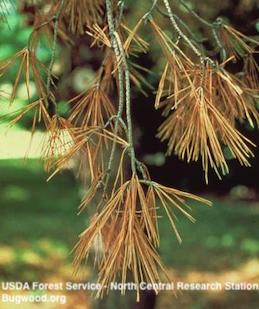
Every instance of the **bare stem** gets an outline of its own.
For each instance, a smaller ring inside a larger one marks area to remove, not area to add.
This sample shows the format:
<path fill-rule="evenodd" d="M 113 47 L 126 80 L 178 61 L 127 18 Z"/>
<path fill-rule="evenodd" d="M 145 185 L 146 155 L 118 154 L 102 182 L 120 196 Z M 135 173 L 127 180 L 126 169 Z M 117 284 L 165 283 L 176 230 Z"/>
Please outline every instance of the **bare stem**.
<path fill-rule="evenodd" d="M 113 17 L 113 13 L 111 0 L 106 0 L 106 4 L 107 18 L 110 36 L 113 50 L 116 57 L 116 63 L 120 64 L 120 52 L 117 41 L 115 37 L 115 25 Z M 117 116 L 115 123 L 114 134 L 116 135 L 118 133 L 119 127 L 119 123 L 122 116 L 124 105 L 124 83 L 123 70 L 122 66 L 118 65 L 118 80 L 119 96 L 119 100 Z M 114 141 L 112 147 L 107 167 L 107 176 L 105 182 L 104 189 L 104 193 L 105 195 L 107 189 L 110 177 L 112 166 L 114 161 L 116 146 L 116 141 Z"/>
<path fill-rule="evenodd" d="M 117 32 L 115 32 L 115 35 L 118 45 L 120 51 L 120 55 L 122 63 L 124 69 L 125 81 L 125 87 L 126 93 L 125 91 L 126 105 L 126 112 L 128 131 L 128 140 L 130 149 L 131 163 L 132 172 L 136 174 L 136 159 L 134 146 L 133 137 L 132 119 L 131 110 L 131 92 L 130 75 L 127 61 L 123 47 L 121 40 Z"/>
<path fill-rule="evenodd" d="M 226 50 L 225 50 L 223 45 L 220 40 L 217 30 L 220 25 L 221 25 L 221 21 L 217 21 L 213 23 L 211 23 L 206 20 L 199 15 L 193 10 L 182 0 L 178 0 L 181 5 L 187 10 L 198 20 L 203 24 L 208 27 L 211 28 L 212 34 L 218 47 L 220 51 L 221 56 L 223 61 L 225 61 L 227 57 L 226 54 Z"/>
<path fill-rule="evenodd" d="M 121 117 L 118 117 L 118 115 L 114 115 L 112 116 L 111 116 L 105 124 L 104 127 L 104 129 L 110 125 L 112 121 L 116 120 L 115 121 L 118 119 L 122 126 L 127 136 L 128 129 L 124 121 Z"/>
<path fill-rule="evenodd" d="M 227 57 L 227 54 L 225 49 L 222 43 L 221 42 L 219 37 L 218 34 L 216 27 L 212 28 L 212 33 L 216 43 L 218 47 L 220 52 L 220 56 L 221 56 L 223 62 L 226 61 Z"/>
<path fill-rule="evenodd" d="M 134 173 L 136 172 L 135 159 L 135 154 L 133 142 L 132 126 L 131 113 L 131 97 L 130 93 L 131 91 L 130 80 L 130 76 L 127 62 L 122 43 L 119 36 L 116 32 L 115 28 L 115 24 L 113 16 L 112 4 L 112 0 L 106 0 L 107 17 L 110 35 L 112 42 L 112 46 L 115 53 L 118 66 L 119 80 L 119 100 L 122 102 L 119 105 L 118 118 L 115 124 L 119 122 L 119 118 L 121 118 L 124 102 L 124 83 L 123 74 L 125 79 L 125 93 L 126 109 L 128 132 L 128 140 L 130 147 L 131 160 L 131 164 L 132 172 Z M 115 149 L 111 154 L 110 160 L 108 165 L 108 173 L 111 168 L 113 165 L 109 163 L 113 161 Z"/>
<path fill-rule="evenodd" d="M 200 16 L 193 10 L 182 0 L 178 0 L 179 3 L 188 11 L 198 20 L 202 23 L 208 27 L 213 28 L 214 28 L 214 25 L 206 20 Z"/>
<path fill-rule="evenodd" d="M 57 45 L 58 30 L 60 17 L 64 6 L 65 0 L 61 0 L 59 8 L 56 15 L 54 17 L 55 22 L 54 23 L 54 27 L 53 42 L 51 50 L 51 60 L 48 68 L 47 79 L 46 88 L 47 86 L 47 97 L 50 93 L 50 89 L 51 77 L 54 64 L 55 60 Z"/>
<path fill-rule="evenodd" d="M 202 54 L 201 52 L 192 42 L 182 31 L 178 25 L 175 18 L 170 6 L 168 0 L 163 0 L 164 4 L 169 16 L 171 22 L 176 31 L 181 38 L 186 42 L 196 55 L 200 58 L 202 58 Z"/>
<path fill-rule="evenodd" d="M 207 39 L 205 38 L 198 38 L 188 25 L 178 16 L 174 14 L 173 15 L 174 17 L 179 24 L 187 31 L 190 36 L 192 36 L 194 42 L 195 41 L 197 43 L 201 43 L 205 41 Z M 167 18 L 169 18 L 169 14 L 163 11 L 158 7 L 156 7 L 156 9 L 158 12 L 158 13 Z"/>
<path fill-rule="evenodd" d="M 155 7 L 156 7 L 158 0 L 153 0 L 153 3 L 151 7 L 147 13 L 142 17 L 143 20 L 147 20 L 150 16 Z"/>

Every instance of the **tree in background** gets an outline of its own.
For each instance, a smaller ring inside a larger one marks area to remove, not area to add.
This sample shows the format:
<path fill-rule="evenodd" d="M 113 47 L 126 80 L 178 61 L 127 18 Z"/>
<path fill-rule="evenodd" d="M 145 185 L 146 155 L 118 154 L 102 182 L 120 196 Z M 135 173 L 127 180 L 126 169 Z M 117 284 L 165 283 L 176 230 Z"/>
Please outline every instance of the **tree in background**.
<path fill-rule="evenodd" d="M 72 159 L 77 158 L 77 173 L 84 181 L 85 193 L 80 206 L 80 212 L 90 207 L 92 215 L 89 225 L 81 235 L 75 250 L 75 266 L 77 270 L 93 248 L 96 255 L 95 265 L 98 271 L 98 282 L 104 287 L 98 291 L 97 296 L 101 296 L 108 291 L 106 287 L 115 279 L 123 283 L 127 283 L 130 277 L 137 284 L 144 280 L 154 284 L 154 290 L 158 292 L 155 284 L 167 276 L 159 257 L 158 207 L 162 209 L 170 221 L 177 238 L 181 241 L 176 225 L 176 214 L 181 213 L 193 222 L 186 200 L 194 200 L 210 206 L 209 200 L 163 185 L 152 180 L 146 167 L 136 156 L 134 138 L 134 124 L 132 120 L 132 88 L 137 87 L 140 92 L 145 92 L 146 82 L 145 75 L 150 69 L 138 64 L 138 57 L 149 53 L 160 56 L 153 70 L 155 74 L 161 71 L 154 104 L 154 109 L 161 109 L 165 118 L 156 135 L 168 145 L 168 155 L 177 155 L 181 160 L 201 162 L 206 182 L 210 181 L 207 172 L 212 168 L 219 178 L 229 172 L 225 149 L 242 165 L 249 166 L 255 145 L 238 130 L 238 122 L 247 123 L 253 128 L 258 126 L 259 117 L 257 105 L 259 82 L 259 68 L 256 58 L 258 39 L 247 36 L 232 27 L 227 21 L 219 17 L 211 22 L 197 14 L 195 1 L 168 0 L 142 1 L 144 5 L 130 1 L 94 0 L 60 0 L 56 1 L 20 1 L 18 7 L 25 14 L 27 23 L 33 27 L 26 45 L 11 57 L 0 64 L 0 77 L 4 78 L 10 70 L 16 70 L 9 101 L 14 105 L 20 83 L 24 82 L 27 95 L 27 104 L 10 120 L 13 125 L 28 114 L 32 115 L 31 127 L 32 133 L 38 128 L 44 128 L 47 136 L 42 153 L 46 169 L 53 176 L 64 169 Z M 77 47 L 79 40 L 86 40 L 99 58 L 83 92 L 64 98 L 58 89 L 59 83 L 55 65 L 59 57 Z M 0 4 L 4 20 L 8 22 L 8 12 L 13 2 L 5 0 Z M 47 47 L 50 57 L 47 63 L 39 58 L 43 46 Z M 66 113 L 60 113 L 60 100 L 67 101 Z M 235 74 L 228 68 L 237 63 Z M 137 301 L 140 297 L 140 292 L 137 288 Z"/>

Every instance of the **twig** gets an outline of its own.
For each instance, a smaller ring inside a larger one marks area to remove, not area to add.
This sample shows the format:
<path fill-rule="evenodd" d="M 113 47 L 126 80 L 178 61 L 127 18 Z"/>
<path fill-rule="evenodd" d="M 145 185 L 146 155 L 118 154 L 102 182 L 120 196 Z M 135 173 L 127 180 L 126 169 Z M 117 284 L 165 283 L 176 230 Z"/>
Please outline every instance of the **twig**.
<path fill-rule="evenodd" d="M 197 56 L 201 59 L 203 58 L 203 56 L 200 50 L 195 46 L 194 45 L 190 39 L 184 34 L 178 25 L 174 16 L 174 14 L 173 14 L 169 3 L 168 0 L 163 0 L 164 4 L 169 16 L 171 22 L 173 26 L 178 34 L 189 46 Z"/>
<path fill-rule="evenodd" d="M 119 8 L 119 15 L 116 22 L 116 28 L 118 27 L 121 20 L 122 19 L 125 6 L 125 0 L 119 0 L 117 5 Z"/>
<path fill-rule="evenodd" d="M 136 159 L 134 147 L 133 136 L 132 122 L 131 107 L 131 94 L 130 75 L 127 60 L 125 54 L 121 40 L 117 32 L 114 33 L 114 34 L 116 38 L 120 52 L 120 55 L 122 63 L 124 68 L 125 82 L 125 87 L 126 93 L 125 91 L 126 112 L 128 131 L 128 141 L 130 146 L 131 164 L 132 172 L 136 174 L 136 164 L 135 159 Z"/>
<path fill-rule="evenodd" d="M 104 128 L 107 128 L 110 124 L 113 121 L 118 119 L 122 126 L 127 136 L 128 129 L 124 121 L 121 117 L 118 117 L 118 115 L 113 115 L 113 116 L 109 118 L 107 122 L 105 123 Z"/>
<path fill-rule="evenodd" d="M 214 27 L 212 30 L 212 33 L 216 43 L 219 49 L 222 60 L 222 62 L 225 62 L 227 58 L 227 53 L 225 48 L 224 47 L 224 46 L 220 40 L 219 36 L 218 35 L 218 28 L 221 27 L 222 23 L 220 19 L 220 21 L 216 20 L 217 21 L 213 23 Z"/>
<path fill-rule="evenodd" d="M 194 41 L 198 43 L 201 43 L 207 40 L 207 38 L 200 38 L 200 39 L 195 36 L 195 34 L 187 24 L 178 16 L 174 14 L 173 15 L 174 17 L 193 38 Z M 170 19 L 169 14 L 168 14 L 160 9 L 159 7 L 156 7 L 157 11 L 163 16 Z"/>
<path fill-rule="evenodd" d="M 142 176 L 144 180 L 148 180 L 148 176 L 144 168 L 145 166 L 144 164 L 137 159 L 134 160 L 136 160 L 136 164 L 138 169 L 142 175 Z"/>
<path fill-rule="evenodd" d="M 29 37 L 28 42 L 28 49 L 31 50 L 32 50 L 32 44 L 33 36 L 35 33 L 36 32 L 53 21 L 55 18 L 55 16 L 52 16 L 49 20 L 45 21 L 36 27 L 36 25 L 33 29 Z"/>
<path fill-rule="evenodd" d="M 124 86 L 123 69 L 120 64 L 121 60 L 120 59 L 120 52 L 117 41 L 115 37 L 115 25 L 114 21 L 113 16 L 112 4 L 110 0 L 106 0 L 106 4 L 107 18 L 112 47 L 113 48 L 117 63 L 119 64 L 117 69 L 118 71 L 118 80 L 119 96 L 119 100 L 117 116 L 115 123 L 114 133 L 115 135 L 118 133 L 119 127 L 119 122 L 122 117 L 123 110 L 125 101 L 124 98 Z M 109 182 L 112 167 L 114 160 L 115 153 L 116 147 L 116 141 L 114 141 L 112 147 L 107 167 L 106 176 L 104 187 L 104 196 L 106 192 Z"/>
<path fill-rule="evenodd" d="M 153 3 L 149 11 L 145 14 L 144 15 L 142 18 L 143 20 L 147 20 L 150 16 L 155 7 L 156 7 L 158 0 L 153 0 Z"/>
<path fill-rule="evenodd" d="M 60 17 L 64 6 L 65 0 L 61 0 L 59 9 L 58 9 L 57 13 L 54 17 L 55 22 L 54 23 L 54 27 L 53 42 L 51 52 L 51 60 L 48 68 L 47 79 L 46 87 L 47 91 L 47 96 L 48 96 L 50 92 L 50 88 L 51 78 L 53 68 L 55 60 L 56 51 L 57 45 L 58 29 Z"/>
<path fill-rule="evenodd" d="M 215 22 L 211 23 L 207 21 L 199 15 L 187 5 L 184 1 L 180 0 L 178 0 L 181 5 L 187 10 L 198 20 L 203 24 L 208 27 L 211 28 L 212 34 L 217 45 L 219 49 L 223 63 L 225 61 L 227 57 L 225 48 L 221 42 L 217 32 L 217 29 L 222 25 L 222 21 L 221 19 L 217 19 Z"/>
<path fill-rule="evenodd" d="M 200 16 L 193 10 L 183 1 L 182 0 L 178 0 L 179 3 L 188 11 L 198 20 L 202 23 L 208 27 L 213 28 L 214 28 L 213 24 L 207 21 Z"/>

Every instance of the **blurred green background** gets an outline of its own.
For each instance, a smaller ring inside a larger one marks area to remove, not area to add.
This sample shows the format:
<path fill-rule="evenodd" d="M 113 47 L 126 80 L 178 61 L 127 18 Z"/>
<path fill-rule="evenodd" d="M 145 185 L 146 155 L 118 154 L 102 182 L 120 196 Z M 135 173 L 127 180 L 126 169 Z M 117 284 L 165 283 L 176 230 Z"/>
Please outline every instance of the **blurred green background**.
<path fill-rule="evenodd" d="M 51 182 L 46 183 L 47 174 L 43 171 L 41 162 L 36 159 L 16 159 L 8 160 L 0 160 L 1 175 L 0 179 L 1 189 L 0 193 L 1 209 L 0 222 L 1 226 L 0 241 L 0 281 L 23 281 L 58 282 L 91 280 L 91 267 L 86 267 L 86 273 L 77 277 L 73 277 L 73 271 L 71 250 L 76 242 L 78 235 L 86 225 L 85 215 L 76 216 L 80 195 L 79 185 L 71 172 L 67 171 L 56 177 Z M 259 202 L 248 202 L 240 201 L 237 195 L 222 197 L 208 196 L 214 203 L 213 208 L 207 208 L 197 205 L 193 205 L 192 215 L 197 219 L 196 223 L 192 224 L 186 220 L 180 220 L 178 225 L 183 241 L 181 245 L 177 243 L 170 226 L 166 220 L 160 220 L 161 236 L 161 257 L 174 281 L 193 282 L 258 282 L 259 278 L 259 241 L 258 236 Z M 171 308 L 223 308 L 257 308 L 259 297 L 258 291 L 192 292 L 186 291 L 178 294 L 177 299 L 172 292 L 161 292 L 158 297 L 156 308 L 162 309 Z M 27 309 L 34 308 L 90 308 L 90 293 L 80 292 L 67 292 L 67 305 L 57 305 L 41 304 L 37 305 L 24 304 L 21 308 Z M 0 309 L 10 308 L 0 302 Z"/>

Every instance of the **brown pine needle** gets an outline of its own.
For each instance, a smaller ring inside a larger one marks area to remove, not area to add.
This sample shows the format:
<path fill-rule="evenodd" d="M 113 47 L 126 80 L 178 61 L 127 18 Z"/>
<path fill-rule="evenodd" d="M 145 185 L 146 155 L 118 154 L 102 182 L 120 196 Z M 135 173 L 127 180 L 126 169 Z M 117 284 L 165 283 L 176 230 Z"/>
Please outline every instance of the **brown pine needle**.
<path fill-rule="evenodd" d="M 234 76 L 229 73 L 221 66 L 214 68 L 208 64 L 199 66 L 194 65 L 190 65 L 176 57 L 175 51 L 173 52 L 171 61 L 166 65 L 166 69 L 162 75 L 158 88 L 155 106 L 164 108 L 164 115 L 168 117 L 159 129 L 158 137 L 163 141 L 168 140 L 168 154 L 177 154 L 181 160 L 186 159 L 188 162 L 201 160 L 205 175 L 206 182 L 208 182 L 208 171 L 210 166 L 215 171 L 219 178 L 229 172 L 228 166 L 224 154 L 223 147 L 227 146 L 233 157 L 237 159 L 242 165 L 249 166 L 249 158 L 253 157 L 253 153 L 249 148 L 256 146 L 242 135 L 238 131 L 235 127 L 236 120 L 242 121 L 247 120 L 252 127 L 259 119 L 259 113 L 255 105 L 247 96 L 247 90 L 243 83 Z M 162 94 L 164 98 L 161 103 Z M 176 66 L 177 63 L 181 64 Z"/>
<path fill-rule="evenodd" d="M 72 106 L 71 112 L 68 120 L 76 126 L 79 126 L 83 128 L 100 126 L 104 126 L 107 120 L 116 114 L 115 108 L 108 97 L 106 93 L 102 90 L 100 86 L 94 86 L 87 91 L 81 94 L 69 101 Z"/>
<path fill-rule="evenodd" d="M 79 2 L 76 0 L 68 0 L 65 7 L 63 14 L 64 19 L 68 22 L 69 29 L 73 34 L 82 35 L 86 32 L 87 26 L 91 27 L 94 23 L 99 25 L 102 24 L 104 8 L 104 4 L 102 0 L 82 0 Z"/>
<path fill-rule="evenodd" d="M 228 25 L 223 25 L 220 29 L 220 34 L 223 45 L 228 54 L 228 56 L 233 56 L 233 55 L 238 58 L 242 58 L 245 54 L 249 54 L 254 52 L 254 48 L 259 45 L 259 41 L 250 38 L 232 27 Z"/>
<path fill-rule="evenodd" d="M 32 80 L 35 84 L 37 92 L 38 98 L 44 101 L 46 106 L 48 105 L 48 101 L 55 103 L 55 99 L 53 93 L 47 91 L 47 87 L 42 75 L 47 74 L 47 69 L 37 58 L 34 50 L 29 50 L 28 48 L 24 48 L 13 56 L 11 60 L 6 63 L 0 65 L 0 77 L 7 73 L 11 66 L 18 62 L 19 64 L 18 69 L 16 73 L 16 77 L 13 86 L 13 90 L 10 99 L 10 103 L 13 103 L 17 95 L 18 87 L 23 77 L 25 84 L 28 98 L 29 102 L 31 98 L 30 89 L 30 81 Z M 50 82 L 54 85 L 51 75 L 51 78 Z"/>
<path fill-rule="evenodd" d="M 132 272 L 134 281 L 137 285 L 144 280 L 153 284 L 160 281 L 161 276 L 160 271 L 165 272 L 160 260 L 156 249 L 159 245 L 157 205 L 162 205 L 180 242 L 180 237 L 176 227 L 174 209 L 179 211 L 193 221 L 194 220 L 187 210 L 189 207 L 185 202 L 186 199 L 191 199 L 211 206 L 209 201 L 185 192 L 163 186 L 149 180 L 139 180 L 137 176 L 133 175 L 131 179 L 121 185 L 104 206 L 99 214 L 93 217 L 88 228 L 80 235 L 80 239 L 75 249 L 75 263 L 77 270 L 82 261 L 87 258 L 91 249 L 95 245 L 97 237 L 101 242 L 100 247 L 103 251 L 101 256 L 98 257 L 98 265 L 99 275 L 98 282 L 103 286 L 107 286 L 108 291 L 110 283 L 119 277 L 122 283 L 127 283 L 128 272 Z M 100 290 L 97 296 L 102 296 L 105 290 Z M 139 288 L 137 288 L 137 299 L 139 299 Z"/>

